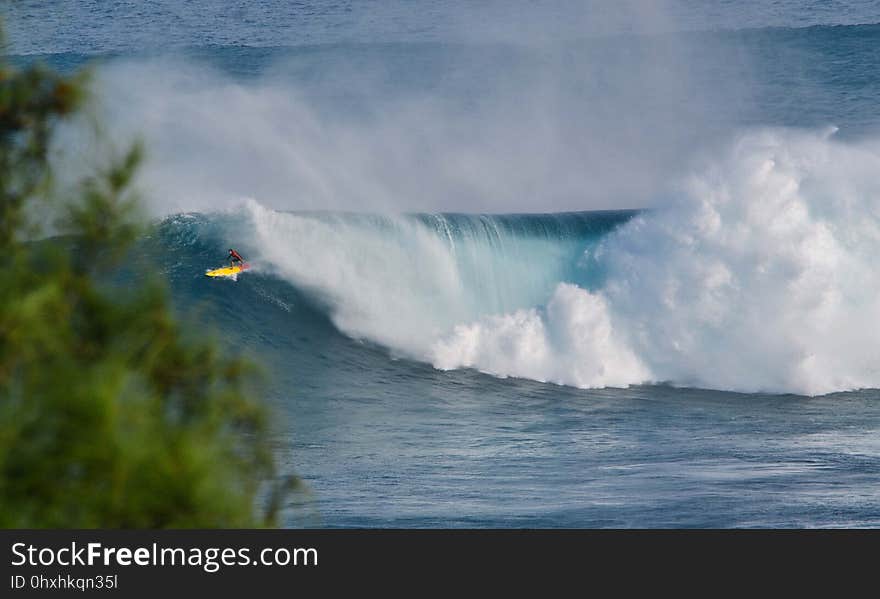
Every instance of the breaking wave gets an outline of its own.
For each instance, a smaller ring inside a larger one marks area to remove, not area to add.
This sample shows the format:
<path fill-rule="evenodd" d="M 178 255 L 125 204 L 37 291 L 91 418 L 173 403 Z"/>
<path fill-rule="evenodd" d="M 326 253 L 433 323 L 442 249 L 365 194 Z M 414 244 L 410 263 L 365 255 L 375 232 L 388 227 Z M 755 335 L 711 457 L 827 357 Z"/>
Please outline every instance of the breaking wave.
<path fill-rule="evenodd" d="M 880 271 L 874 266 L 880 251 L 880 146 L 873 142 L 845 143 L 834 140 L 833 131 L 814 133 L 785 130 L 764 130 L 747 133 L 681 184 L 674 200 L 651 210 L 533 215 L 381 215 L 277 212 L 250 199 L 243 208 L 253 241 L 254 262 L 311 297 L 343 334 L 387 346 L 395 355 L 428 362 L 440 369 L 473 368 L 501 377 L 519 377 L 581 387 L 623 386 L 652 382 L 730 390 L 815 394 L 880 386 L 880 345 L 873 325 L 880 316 Z"/>

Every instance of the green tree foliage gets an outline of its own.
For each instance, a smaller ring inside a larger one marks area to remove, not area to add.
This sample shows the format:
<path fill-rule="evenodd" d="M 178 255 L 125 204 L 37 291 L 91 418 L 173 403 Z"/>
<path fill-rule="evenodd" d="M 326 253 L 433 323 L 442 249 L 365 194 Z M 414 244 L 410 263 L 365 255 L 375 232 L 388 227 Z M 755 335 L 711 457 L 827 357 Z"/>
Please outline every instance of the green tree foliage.
<path fill-rule="evenodd" d="M 254 398 L 259 378 L 248 362 L 225 356 L 214 344 L 187 336 L 172 314 L 165 288 L 155 278 L 129 277 L 120 285 L 120 266 L 142 228 L 131 183 L 142 153 L 137 145 L 82 185 L 72 197 L 62 197 L 53 187 L 46 153 L 54 126 L 83 107 L 86 77 L 67 77 L 37 66 L 15 70 L 0 57 L 0 306 L 0 495 L 0 527 L 51 527 L 72 528 L 249 527 L 274 525 L 283 485 L 278 483 L 270 447 L 266 407 Z M 60 215 L 59 234 L 39 241 L 40 226 L 28 217 L 32 203 L 49 200 Z"/>

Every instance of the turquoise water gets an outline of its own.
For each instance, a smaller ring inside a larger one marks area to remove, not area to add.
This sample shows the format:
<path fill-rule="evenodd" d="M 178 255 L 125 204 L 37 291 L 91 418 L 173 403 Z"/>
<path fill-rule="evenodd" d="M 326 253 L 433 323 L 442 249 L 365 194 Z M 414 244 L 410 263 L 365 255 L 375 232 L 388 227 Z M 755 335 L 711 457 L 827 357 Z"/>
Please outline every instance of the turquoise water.
<path fill-rule="evenodd" d="M 95 60 L 103 113 L 116 141 L 143 134 L 152 152 L 141 185 L 160 227 L 142 247 L 162 264 L 181 315 L 215 325 L 233 349 L 254 355 L 268 368 L 270 398 L 278 412 L 276 450 L 285 470 L 302 475 L 311 490 L 285 513 L 288 526 L 369 527 L 869 527 L 880 525 L 880 404 L 879 346 L 871 333 L 880 283 L 874 264 L 880 197 L 877 103 L 880 97 L 880 11 L 874 2 L 669 2 L 649 11 L 638 3 L 375 2 L 152 3 L 20 2 L 3 6 L 11 52 L 20 63 L 39 59 L 68 70 Z M 235 281 L 206 280 L 203 269 L 220 263 L 232 245 L 257 267 Z M 76 127 L 65 132 L 60 147 L 79 139 Z"/>

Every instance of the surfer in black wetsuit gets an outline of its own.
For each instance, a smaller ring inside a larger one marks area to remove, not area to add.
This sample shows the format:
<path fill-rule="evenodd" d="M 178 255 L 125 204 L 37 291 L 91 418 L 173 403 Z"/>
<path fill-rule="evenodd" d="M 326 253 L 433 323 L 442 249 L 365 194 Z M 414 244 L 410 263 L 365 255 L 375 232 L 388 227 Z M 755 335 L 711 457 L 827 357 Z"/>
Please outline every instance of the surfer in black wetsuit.
<path fill-rule="evenodd" d="M 237 262 L 238 266 L 243 266 L 244 261 L 241 255 L 234 249 L 230 248 L 229 251 L 228 258 L 230 261 L 230 266 L 235 266 Z"/>

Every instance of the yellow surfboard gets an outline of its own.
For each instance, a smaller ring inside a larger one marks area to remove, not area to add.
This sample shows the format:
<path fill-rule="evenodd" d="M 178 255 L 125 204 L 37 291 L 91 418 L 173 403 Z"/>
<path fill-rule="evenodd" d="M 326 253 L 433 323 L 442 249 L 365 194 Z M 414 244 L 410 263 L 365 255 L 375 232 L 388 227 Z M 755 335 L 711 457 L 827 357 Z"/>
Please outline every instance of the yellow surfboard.
<path fill-rule="evenodd" d="M 206 270 L 205 275 L 211 277 L 233 277 L 245 270 L 249 269 L 249 264 L 246 263 L 241 265 L 230 266 Z"/>

